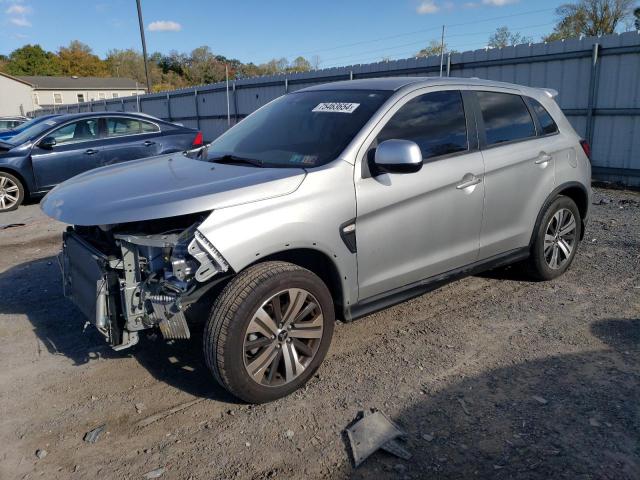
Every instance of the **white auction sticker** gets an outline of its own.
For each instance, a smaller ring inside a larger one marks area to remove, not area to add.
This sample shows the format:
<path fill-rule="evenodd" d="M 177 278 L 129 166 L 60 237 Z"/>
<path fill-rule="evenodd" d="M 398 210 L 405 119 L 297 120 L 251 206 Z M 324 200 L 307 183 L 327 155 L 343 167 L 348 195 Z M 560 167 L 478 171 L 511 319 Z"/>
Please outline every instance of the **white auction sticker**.
<path fill-rule="evenodd" d="M 358 103 L 333 102 L 321 103 L 316 106 L 311 112 L 318 112 L 341 113 L 353 113 L 357 109 L 360 104 Z"/>

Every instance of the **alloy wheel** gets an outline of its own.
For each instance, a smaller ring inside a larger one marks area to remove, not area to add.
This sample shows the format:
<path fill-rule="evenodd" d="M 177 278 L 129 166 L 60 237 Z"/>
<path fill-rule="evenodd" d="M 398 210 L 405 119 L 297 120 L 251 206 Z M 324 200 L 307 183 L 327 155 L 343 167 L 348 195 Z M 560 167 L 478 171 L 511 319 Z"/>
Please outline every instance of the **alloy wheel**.
<path fill-rule="evenodd" d="M 19 188 L 17 184 L 9 178 L 5 176 L 0 176 L 0 210 L 8 209 L 14 207 L 18 201 L 19 195 Z"/>
<path fill-rule="evenodd" d="M 570 258 L 576 243 L 576 219 L 572 212 L 568 209 L 562 208 L 553 215 L 549 222 L 545 231 L 544 244 L 544 258 L 550 268 L 555 270 L 563 267 Z"/>
<path fill-rule="evenodd" d="M 323 334 L 323 312 L 317 299 L 305 289 L 292 288 L 277 293 L 265 301 L 254 314 L 247 328 L 244 339 L 243 351 L 245 368 L 250 377 L 258 384 L 270 387 L 277 387 L 288 383 L 299 377 L 309 365 L 317 353 Z"/>

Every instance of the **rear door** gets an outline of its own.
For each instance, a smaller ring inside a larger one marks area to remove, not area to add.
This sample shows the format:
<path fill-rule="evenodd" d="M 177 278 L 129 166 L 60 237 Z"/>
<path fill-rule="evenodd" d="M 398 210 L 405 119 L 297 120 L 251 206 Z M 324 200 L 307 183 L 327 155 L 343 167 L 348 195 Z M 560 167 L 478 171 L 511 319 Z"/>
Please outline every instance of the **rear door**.
<path fill-rule="evenodd" d="M 61 126 L 45 135 L 55 139 L 56 143 L 52 148 L 41 148 L 36 144 L 33 148 L 31 154 L 32 165 L 35 179 L 38 190 L 48 189 L 68 179 L 85 171 L 101 166 L 102 157 L 98 118 L 85 118 Z"/>
<path fill-rule="evenodd" d="M 374 140 L 371 148 L 363 160 L 363 169 L 356 168 L 357 217 L 356 222 L 359 296 L 361 300 L 418 282 L 423 279 L 473 263 L 477 259 L 484 198 L 483 163 L 481 154 L 478 149 L 473 110 L 468 111 L 462 92 L 454 89 L 412 94 L 390 110 L 391 117 L 382 128 L 373 131 Z M 407 174 L 382 174 L 372 178 L 366 166 L 367 157 L 371 157 L 377 144 L 388 139 L 402 139 L 414 141 L 422 149 L 423 165 L 420 171 Z"/>
<path fill-rule="evenodd" d="M 103 152 L 103 161 L 105 165 L 141 158 L 157 155 L 161 152 L 162 145 L 161 142 L 162 139 L 159 126 L 153 122 L 136 119 L 129 117 L 114 116 L 105 118 L 105 142 Z"/>
<path fill-rule="evenodd" d="M 555 161 L 554 154 L 547 139 L 537 135 L 536 122 L 525 100 L 518 92 L 490 91 L 475 91 L 475 97 L 477 102 L 479 135 L 485 167 L 485 207 L 480 242 L 479 259 L 485 259 L 528 245 L 539 210 L 554 187 L 555 181 L 554 175 Z"/>

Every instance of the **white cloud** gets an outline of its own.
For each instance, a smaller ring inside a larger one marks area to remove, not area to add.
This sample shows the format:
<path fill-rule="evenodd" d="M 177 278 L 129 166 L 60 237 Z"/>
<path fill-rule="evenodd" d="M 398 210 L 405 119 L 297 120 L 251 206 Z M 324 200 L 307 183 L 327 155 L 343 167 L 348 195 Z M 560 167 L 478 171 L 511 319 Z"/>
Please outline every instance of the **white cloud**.
<path fill-rule="evenodd" d="M 15 4 L 13 4 L 9 6 L 9 7 L 6 11 L 7 14 L 11 14 L 24 15 L 31 13 L 32 11 L 31 7 Z"/>
<path fill-rule="evenodd" d="M 510 4 L 516 3 L 520 0 L 482 0 L 483 5 L 488 5 L 498 7 L 504 6 Z"/>
<path fill-rule="evenodd" d="M 8 21 L 14 25 L 21 27 L 31 27 L 32 25 L 30 21 L 23 17 L 17 17 L 13 18 L 10 18 Z"/>
<path fill-rule="evenodd" d="M 176 32 L 181 30 L 182 26 L 178 23 L 173 21 L 167 21 L 161 20 L 163 21 L 155 21 L 150 23 L 148 27 L 149 31 L 172 31 Z"/>
<path fill-rule="evenodd" d="M 437 5 L 436 5 L 434 0 L 423 0 L 418 6 L 416 10 L 417 13 L 422 15 L 427 14 L 432 14 L 437 13 L 441 8 Z"/>

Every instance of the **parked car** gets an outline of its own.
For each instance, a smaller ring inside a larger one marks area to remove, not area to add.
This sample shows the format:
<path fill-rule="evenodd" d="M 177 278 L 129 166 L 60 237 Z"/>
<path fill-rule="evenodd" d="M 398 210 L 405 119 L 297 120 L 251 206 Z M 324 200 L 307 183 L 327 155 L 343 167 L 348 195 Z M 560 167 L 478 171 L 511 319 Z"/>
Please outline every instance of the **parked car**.
<path fill-rule="evenodd" d="M 28 121 L 28 118 L 23 116 L 0 116 L 0 131 L 14 128 Z"/>
<path fill-rule="evenodd" d="M 473 79 L 408 77 L 347 81 L 311 87 L 280 97 L 253 113 L 209 145 L 206 163 L 178 155 L 168 155 L 107 167 L 77 176 L 52 190 L 41 203 L 45 214 L 75 226 L 64 234 L 63 265 L 65 292 L 118 350 L 136 344 L 140 330 L 157 327 L 165 338 L 189 338 L 188 305 L 200 300 L 211 306 L 204 333 L 204 356 L 214 378 L 234 395 L 248 402 L 266 402 L 286 395 L 301 387 L 317 370 L 329 347 L 336 315 L 348 321 L 419 295 L 457 277 L 520 261 L 534 279 L 547 280 L 560 276 L 571 265 L 583 234 L 590 203 L 590 166 L 588 145 L 577 135 L 553 99 L 555 91 Z"/>
<path fill-rule="evenodd" d="M 201 132 L 144 115 L 129 113 L 105 112 L 94 112 L 56 116 L 32 125 L 7 141 L 0 141 L 0 212 L 16 209 L 26 196 L 37 196 L 45 193 L 56 185 L 80 173 L 99 167 L 166 153 L 183 151 L 204 144 Z"/>
<path fill-rule="evenodd" d="M 49 115 L 45 115 L 31 119 L 12 128 L 0 131 L 0 141 L 10 141 L 11 137 L 15 136 L 34 125 L 40 123 L 58 116 L 60 116 L 56 114 Z"/>

